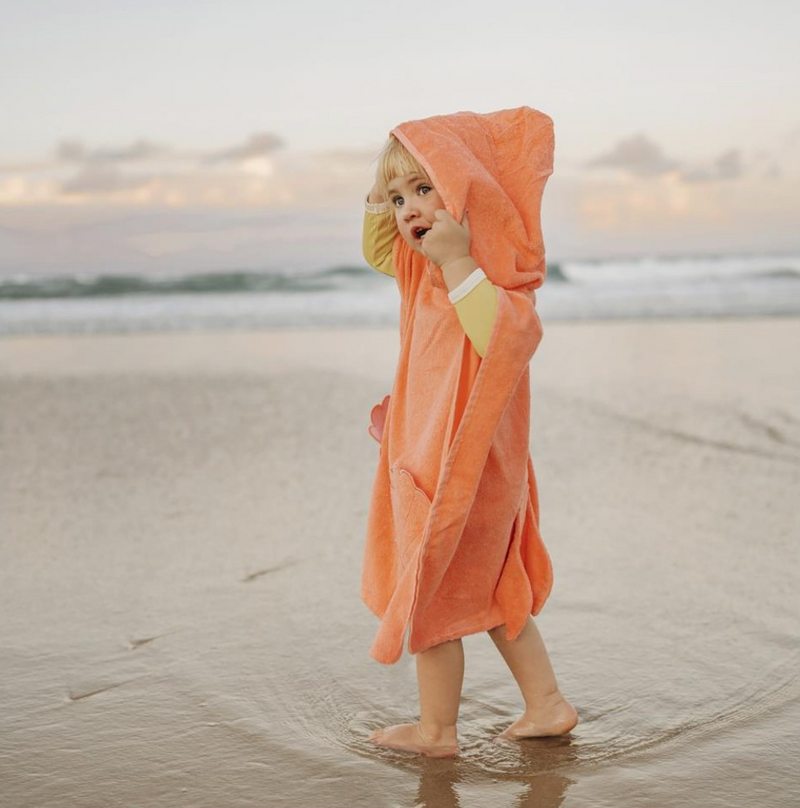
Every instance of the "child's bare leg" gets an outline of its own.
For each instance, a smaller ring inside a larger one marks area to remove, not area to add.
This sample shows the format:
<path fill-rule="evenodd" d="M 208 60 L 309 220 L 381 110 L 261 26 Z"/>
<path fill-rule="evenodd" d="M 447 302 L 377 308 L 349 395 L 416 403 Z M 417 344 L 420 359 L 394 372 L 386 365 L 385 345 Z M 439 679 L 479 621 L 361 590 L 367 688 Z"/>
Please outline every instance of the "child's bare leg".
<path fill-rule="evenodd" d="M 522 717 L 509 726 L 499 737 L 508 738 L 538 737 L 566 734 L 578 723 L 577 711 L 560 693 L 545 645 L 533 620 L 529 617 L 526 626 L 516 640 L 510 641 L 506 638 L 506 626 L 500 626 L 488 632 L 506 662 L 521 690 L 525 703 L 525 711 Z"/>
<path fill-rule="evenodd" d="M 454 755 L 458 752 L 456 728 L 464 673 L 464 657 L 462 641 L 458 639 L 440 644 L 416 655 L 416 662 L 420 701 L 420 720 L 416 723 L 394 725 L 377 731 L 369 739 L 378 745 L 415 752 L 433 757 L 446 757 Z"/>

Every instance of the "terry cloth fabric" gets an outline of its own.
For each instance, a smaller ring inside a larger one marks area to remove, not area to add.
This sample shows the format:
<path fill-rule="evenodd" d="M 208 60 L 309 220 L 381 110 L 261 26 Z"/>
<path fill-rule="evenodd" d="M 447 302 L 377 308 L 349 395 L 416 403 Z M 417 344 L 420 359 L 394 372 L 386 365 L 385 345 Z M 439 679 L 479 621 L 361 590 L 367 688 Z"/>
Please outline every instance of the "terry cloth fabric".
<path fill-rule="evenodd" d="M 455 307 L 462 326 L 479 356 L 483 357 L 487 345 L 495 315 L 497 294 L 494 287 L 479 267 L 461 284 L 447 295 Z M 389 209 L 389 203 L 372 203 L 366 202 L 362 243 L 364 257 L 368 264 L 380 272 L 395 277 L 392 257 L 394 239 L 397 233 L 394 217 L 385 215 Z M 467 290 L 467 283 L 473 283 L 481 278 L 485 279 L 472 288 Z M 454 293 L 458 293 L 458 300 L 453 300 Z"/>
<path fill-rule="evenodd" d="M 496 314 L 484 358 L 477 356 L 459 323 L 440 269 L 396 237 L 393 244 L 393 264 L 400 295 L 400 352 L 382 434 L 367 523 L 361 596 L 381 622 L 369 652 L 378 662 L 392 664 L 401 658 L 406 630 L 412 655 L 445 641 L 505 624 L 508 639 L 516 639 L 529 617 L 543 607 L 552 586 L 552 566 L 539 532 L 539 503 L 529 445 L 530 415 L 529 363 L 543 335 L 535 304 L 535 291 L 544 281 L 547 268 L 539 215 L 545 184 L 553 169 L 554 133 L 552 118 L 526 106 L 487 114 L 464 112 L 407 122 L 391 130 L 424 167 L 454 218 L 460 222 L 467 207 L 472 235 L 471 254 L 498 290 Z"/>

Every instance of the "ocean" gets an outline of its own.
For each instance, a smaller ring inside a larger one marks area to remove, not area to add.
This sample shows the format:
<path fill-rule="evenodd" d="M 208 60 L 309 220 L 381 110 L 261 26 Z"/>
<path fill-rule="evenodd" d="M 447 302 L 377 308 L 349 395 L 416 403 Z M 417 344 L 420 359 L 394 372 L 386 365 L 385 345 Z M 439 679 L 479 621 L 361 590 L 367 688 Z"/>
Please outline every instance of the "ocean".
<path fill-rule="evenodd" d="M 127 273 L 41 275 L 30 273 L 0 276 L 0 334 L 75 333 L 124 333 L 154 331 L 381 326 L 398 324 L 399 308 L 395 281 L 364 265 L 342 265 L 332 267 L 186 273 Z M 549 263 L 546 282 L 537 292 L 537 309 L 543 320 L 592 320 L 658 317 L 674 318 L 780 316 L 800 314 L 800 254 L 752 254 L 561 261 Z"/>

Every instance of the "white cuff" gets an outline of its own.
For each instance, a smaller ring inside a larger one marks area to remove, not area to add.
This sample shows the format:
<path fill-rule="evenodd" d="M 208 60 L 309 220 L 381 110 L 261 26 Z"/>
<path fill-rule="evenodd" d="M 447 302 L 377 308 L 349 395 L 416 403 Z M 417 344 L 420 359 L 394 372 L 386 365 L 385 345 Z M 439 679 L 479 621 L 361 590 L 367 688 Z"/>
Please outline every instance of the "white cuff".
<path fill-rule="evenodd" d="M 386 213 L 389 209 L 389 202 L 387 201 L 382 202 L 378 203 L 369 203 L 368 196 L 365 200 L 365 209 L 368 213 L 377 214 L 381 214 Z"/>
<path fill-rule="evenodd" d="M 479 266 L 456 287 L 448 292 L 448 297 L 453 304 L 459 301 L 477 286 L 483 279 L 487 277 L 484 271 Z"/>

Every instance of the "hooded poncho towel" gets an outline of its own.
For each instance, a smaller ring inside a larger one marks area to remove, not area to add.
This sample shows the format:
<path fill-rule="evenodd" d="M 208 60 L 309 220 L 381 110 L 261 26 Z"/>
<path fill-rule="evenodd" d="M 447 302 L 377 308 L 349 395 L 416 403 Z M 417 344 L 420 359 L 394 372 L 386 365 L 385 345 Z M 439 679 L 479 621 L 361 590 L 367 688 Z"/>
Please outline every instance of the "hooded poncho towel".
<path fill-rule="evenodd" d="M 540 534 L 537 487 L 529 447 L 530 421 L 530 361 L 543 335 L 534 292 L 545 281 L 546 267 L 540 215 L 544 186 L 553 169 L 554 133 L 552 118 L 539 111 L 524 107 L 485 114 L 462 112 L 403 123 L 391 131 L 423 166 L 449 211 L 459 222 L 467 209 L 472 236 L 470 253 L 497 289 L 496 313 L 483 359 L 478 355 L 457 318 L 441 270 L 397 236 L 393 246 L 394 273 L 400 294 L 400 352 L 383 428 L 368 517 L 361 592 L 365 604 L 381 621 L 369 654 L 378 661 L 390 665 L 401 658 L 406 630 L 412 655 L 445 641 L 505 624 L 508 639 L 517 638 L 530 616 L 540 611 L 552 587 L 552 566 Z"/>

